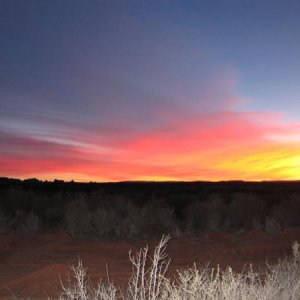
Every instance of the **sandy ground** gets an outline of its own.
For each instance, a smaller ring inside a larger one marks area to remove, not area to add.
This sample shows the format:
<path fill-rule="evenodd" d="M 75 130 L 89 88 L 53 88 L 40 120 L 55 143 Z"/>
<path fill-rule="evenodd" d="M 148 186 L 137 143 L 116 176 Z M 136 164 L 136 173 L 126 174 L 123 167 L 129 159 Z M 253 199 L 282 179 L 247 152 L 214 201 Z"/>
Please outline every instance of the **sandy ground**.
<path fill-rule="evenodd" d="M 128 252 L 131 250 L 136 251 L 148 242 L 151 250 L 158 241 L 103 241 L 77 240 L 64 233 L 54 233 L 56 234 L 33 235 L 0 235 L 0 299 L 15 299 L 19 297 L 23 299 L 47 299 L 47 295 L 56 297 L 61 289 L 60 278 L 65 283 L 70 272 L 69 265 L 77 263 L 79 256 L 83 261 L 87 268 L 92 281 L 101 277 L 105 279 L 108 271 L 110 279 L 121 286 L 126 284 L 131 270 L 131 266 L 128 259 Z M 275 262 L 280 258 L 291 254 L 291 245 L 296 240 L 300 241 L 300 229 L 289 229 L 277 234 L 271 235 L 258 231 L 252 231 L 239 234 L 219 233 L 210 232 L 170 240 L 168 244 L 168 253 L 171 258 L 170 274 L 183 267 L 192 266 L 195 261 L 198 266 L 205 265 L 209 262 L 212 267 L 218 264 L 222 267 L 231 266 L 237 271 L 241 270 L 246 263 L 252 263 L 257 266 L 267 262 Z"/>

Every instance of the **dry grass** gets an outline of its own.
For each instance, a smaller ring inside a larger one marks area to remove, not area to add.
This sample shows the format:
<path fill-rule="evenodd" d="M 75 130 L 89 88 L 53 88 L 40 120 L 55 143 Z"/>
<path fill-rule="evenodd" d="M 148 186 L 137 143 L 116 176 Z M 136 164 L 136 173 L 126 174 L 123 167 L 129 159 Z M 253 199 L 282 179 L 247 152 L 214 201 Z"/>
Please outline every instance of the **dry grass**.
<path fill-rule="evenodd" d="M 156 248 L 152 256 L 149 255 L 147 246 L 138 251 L 135 255 L 129 254 L 129 258 L 132 265 L 132 275 L 128 282 L 127 290 L 123 292 L 108 279 L 107 282 L 100 281 L 96 287 L 92 286 L 88 279 L 87 271 L 80 260 L 77 266 L 73 266 L 72 269 L 74 275 L 73 282 L 71 279 L 66 285 L 62 283 L 62 292 L 59 298 L 61 300 L 86 300 L 90 299 L 113 300 L 117 299 L 136 300 L 152 300 L 156 299 L 165 300 L 169 299 L 172 300 L 216 300 L 289 300 L 300 299 L 300 255 L 298 242 L 294 243 L 292 249 L 293 256 L 279 261 L 274 265 L 266 265 L 264 271 L 260 273 L 254 271 L 251 265 L 241 273 L 235 273 L 229 266 L 226 271 L 221 271 L 219 267 L 198 269 L 195 264 L 193 268 L 178 271 L 177 275 L 173 281 L 166 276 L 170 261 L 166 253 L 166 249 L 169 236 L 163 236 Z"/>

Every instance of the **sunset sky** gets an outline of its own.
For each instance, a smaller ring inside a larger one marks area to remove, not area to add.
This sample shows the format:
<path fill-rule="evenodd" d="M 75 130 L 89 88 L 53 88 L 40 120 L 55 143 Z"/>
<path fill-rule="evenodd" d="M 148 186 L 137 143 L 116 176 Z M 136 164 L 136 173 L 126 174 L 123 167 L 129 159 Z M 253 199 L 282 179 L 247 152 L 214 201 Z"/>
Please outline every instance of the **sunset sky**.
<path fill-rule="evenodd" d="M 281 180 L 300 179 L 300 0 L 181 0 L 138 1 L 124 0 L 0 0 L 0 176 L 49 180 L 58 179 L 83 181 L 164 180 Z"/>

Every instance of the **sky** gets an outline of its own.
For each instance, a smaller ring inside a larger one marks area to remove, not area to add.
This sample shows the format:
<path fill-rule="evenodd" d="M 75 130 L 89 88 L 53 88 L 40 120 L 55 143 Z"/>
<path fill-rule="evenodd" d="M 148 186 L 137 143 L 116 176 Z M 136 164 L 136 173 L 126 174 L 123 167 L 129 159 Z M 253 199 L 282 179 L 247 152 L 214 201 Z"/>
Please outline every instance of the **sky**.
<path fill-rule="evenodd" d="M 138 1 L 92 0 L 0 0 L 0 176 L 49 180 L 58 179 L 79 181 L 180 180 L 188 181 L 201 180 L 217 181 L 224 180 L 300 180 L 300 1 L 296 0 L 181 0 Z"/>

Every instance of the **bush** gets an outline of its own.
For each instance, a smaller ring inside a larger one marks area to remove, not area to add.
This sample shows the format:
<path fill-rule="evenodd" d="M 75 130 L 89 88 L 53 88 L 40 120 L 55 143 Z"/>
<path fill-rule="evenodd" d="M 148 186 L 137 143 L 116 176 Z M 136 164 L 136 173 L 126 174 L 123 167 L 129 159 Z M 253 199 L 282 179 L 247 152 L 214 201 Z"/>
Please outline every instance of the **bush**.
<path fill-rule="evenodd" d="M 289 195 L 279 203 L 272 209 L 271 217 L 275 219 L 281 224 L 283 228 L 294 227 L 299 227 L 300 225 L 300 217 L 299 219 L 300 211 L 300 199 L 299 195 L 295 194 L 290 194 L 292 195 Z"/>
<path fill-rule="evenodd" d="M 81 199 L 77 199 L 77 200 L 70 202 L 67 206 L 65 215 L 66 229 L 70 234 L 76 237 L 86 237 L 91 235 L 91 227 L 90 225 L 91 215 L 86 203 L 86 202 Z"/>
<path fill-rule="evenodd" d="M 274 234 L 280 231 L 281 231 L 281 226 L 279 222 L 275 219 L 271 217 L 266 217 L 265 220 L 265 232 L 269 234 Z"/>
<path fill-rule="evenodd" d="M 217 194 L 210 194 L 205 201 L 200 201 L 194 202 L 187 206 L 186 211 L 185 209 L 187 231 L 201 230 L 208 230 L 213 231 L 221 229 L 222 225 L 222 221 L 224 217 L 225 207 L 224 200 Z"/>
<path fill-rule="evenodd" d="M 129 191 L 125 189 L 120 192 L 92 191 L 85 191 L 69 193 L 64 191 L 58 191 L 51 193 L 17 189 L 10 189 L 0 194 L 0 205 L 2 209 L 0 213 L 0 232 L 17 232 L 21 233 L 64 229 L 75 237 L 104 239 L 143 238 L 158 236 L 165 232 L 179 237 L 182 231 L 195 232 L 202 230 L 219 231 L 226 230 L 233 231 L 257 229 L 264 229 L 268 232 L 274 232 L 286 227 L 300 227 L 300 202 L 299 193 L 293 192 L 287 192 L 277 195 L 276 201 L 272 201 L 275 195 L 271 193 L 267 195 L 256 192 L 209 192 L 176 194 L 171 197 L 164 191 L 163 198 L 159 197 L 155 192 L 146 194 Z M 272 196 L 272 200 L 267 198 Z"/>
<path fill-rule="evenodd" d="M 110 208 L 98 207 L 95 212 L 91 214 L 90 220 L 91 222 L 90 227 L 91 225 L 91 231 L 94 236 L 98 238 L 105 238 L 115 236 L 118 231 L 117 227 L 119 227 L 118 220 L 116 212 L 112 209 Z"/>
<path fill-rule="evenodd" d="M 227 229 L 234 230 L 242 230 L 240 229 L 247 230 L 252 229 L 253 224 L 253 220 L 261 220 L 265 214 L 265 206 L 266 206 L 265 202 L 256 195 L 252 193 L 233 193 L 230 204 L 227 208 L 225 225 Z"/>
<path fill-rule="evenodd" d="M 176 226 L 176 217 L 173 209 L 172 209 L 165 203 L 163 199 L 153 199 L 147 203 L 143 206 L 141 215 L 143 221 L 141 225 L 144 233 L 146 233 L 145 236 L 160 236 L 165 232 L 172 233 L 178 231 L 178 229 Z"/>
<path fill-rule="evenodd" d="M 9 217 L 8 217 L 7 213 L 5 213 L 0 207 L 0 233 L 5 233 L 9 231 L 10 227 Z"/>
<path fill-rule="evenodd" d="M 87 300 L 91 299 L 96 300 L 113 300 L 117 299 L 132 300 L 199 300 L 238 300 L 242 299 L 257 300 L 296 300 L 300 299 L 300 284 L 299 243 L 295 242 L 292 248 L 293 252 L 293 258 L 280 260 L 276 265 L 267 265 L 263 273 L 259 273 L 253 270 L 251 265 L 242 273 L 236 273 L 229 267 L 223 272 L 219 267 L 211 269 L 207 267 L 201 268 L 194 267 L 178 272 L 174 279 L 166 277 L 170 261 L 166 253 L 166 247 L 169 237 L 164 235 L 155 250 L 152 257 L 149 258 L 147 246 L 139 251 L 134 255 L 129 252 L 129 258 L 132 265 L 132 274 L 128 282 L 127 289 L 124 293 L 111 282 L 109 280 L 105 283 L 100 279 L 98 286 L 94 287 L 90 282 L 87 275 L 87 269 L 83 267 L 81 260 L 77 266 L 72 266 L 71 268 L 74 274 L 74 281 L 69 280 L 68 285 L 62 284 L 62 292 L 58 299 L 63 300 Z"/>
<path fill-rule="evenodd" d="M 208 227 L 206 226 L 207 220 L 207 213 L 206 204 L 203 202 L 197 202 L 199 201 L 192 203 L 186 207 L 185 211 L 186 221 L 186 228 L 188 231 L 201 230 L 202 230 Z"/>
<path fill-rule="evenodd" d="M 33 212 L 30 212 L 25 218 L 24 222 L 23 229 L 22 231 L 28 233 L 35 233 L 39 231 L 40 229 L 40 220 L 38 216 Z"/>
<path fill-rule="evenodd" d="M 221 229 L 222 225 L 222 221 L 224 217 L 225 207 L 224 200 L 220 195 L 216 194 L 212 194 L 208 196 L 207 203 L 207 226 L 208 230 L 212 231 L 216 231 Z"/>
<path fill-rule="evenodd" d="M 76 237 L 91 237 L 99 239 L 107 238 L 111 239 L 128 238 L 137 238 L 161 235 L 163 232 L 178 233 L 176 225 L 176 219 L 173 211 L 165 204 L 163 200 L 156 200 L 150 201 L 142 205 L 135 204 L 130 200 L 116 197 L 113 200 L 108 198 L 93 206 L 93 208 L 89 208 L 86 201 L 80 199 L 70 202 L 66 209 L 66 228 L 69 233 Z"/>

